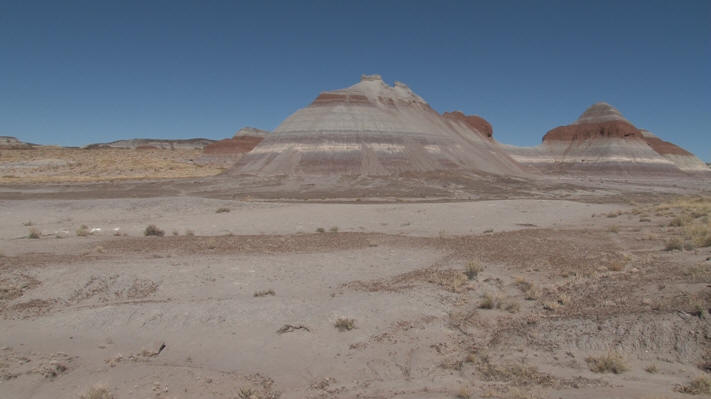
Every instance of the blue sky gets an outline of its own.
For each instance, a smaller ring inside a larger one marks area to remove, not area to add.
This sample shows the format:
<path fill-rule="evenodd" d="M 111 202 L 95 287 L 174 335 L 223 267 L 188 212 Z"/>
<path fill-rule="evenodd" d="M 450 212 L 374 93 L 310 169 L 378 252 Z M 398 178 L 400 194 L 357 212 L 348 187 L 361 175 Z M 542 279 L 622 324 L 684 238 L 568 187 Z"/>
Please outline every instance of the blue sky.
<path fill-rule="evenodd" d="M 592 102 L 605 101 L 614 105 L 634 123 L 684 147 L 711 162 L 711 1 L 428 1 L 389 1 L 137 2 L 95 1 L 41 2 L 0 0 L 0 135 L 12 135 L 31 142 L 72 145 L 134 137 L 188 138 L 192 137 L 227 138 L 244 125 L 272 130 L 287 116 L 310 103 L 322 91 L 345 87 L 357 82 L 362 73 L 380 73 L 388 83 L 398 80 L 406 83 L 440 112 L 456 109 L 485 117 L 494 125 L 494 135 L 500 142 L 534 146 L 549 129 L 574 121 Z"/>

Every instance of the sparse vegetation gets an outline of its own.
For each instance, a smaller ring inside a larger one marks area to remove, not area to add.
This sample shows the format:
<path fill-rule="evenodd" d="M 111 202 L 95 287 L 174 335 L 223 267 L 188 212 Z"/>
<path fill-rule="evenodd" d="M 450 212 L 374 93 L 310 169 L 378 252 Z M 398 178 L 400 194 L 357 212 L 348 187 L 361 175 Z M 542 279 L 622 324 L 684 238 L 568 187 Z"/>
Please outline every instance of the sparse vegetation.
<path fill-rule="evenodd" d="M 484 309 L 492 309 L 497 308 L 500 306 L 500 302 L 498 298 L 488 293 L 484 294 L 481 301 L 479 305 L 479 308 Z"/>
<path fill-rule="evenodd" d="M 672 219 L 669 224 L 670 227 L 679 227 L 683 226 L 688 223 L 688 219 L 677 216 Z"/>
<path fill-rule="evenodd" d="M 529 300 L 534 300 L 539 298 L 540 293 L 536 286 L 531 282 L 528 281 L 522 277 L 517 277 L 514 284 L 524 293 L 524 299 Z"/>
<path fill-rule="evenodd" d="M 82 224 L 76 232 L 76 235 L 81 237 L 85 237 L 91 234 L 88 226 L 84 224 Z"/>
<path fill-rule="evenodd" d="M 711 395 L 711 378 L 704 376 L 700 376 L 690 381 L 684 385 L 678 386 L 676 390 L 682 393 L 694 395 Z"/>
<path fill-rule="evenodd" d="M 113 399 L 114 397 L 112 393 L 104 386 L 97 385 L 91 388 L 85 393 L 80 396 L 81 399 Z"/>
<path fill-rule="evenodd" d="M 480 263 L 473 261 L 472 261 L 467 264 L 465 271 L 465 274 L 469 280 L 476 280 L 478 276 L 478 274 L 482 272 L 483 271 L 483 267 Z"/>
<path fill-rule="evenodd" d="M 511 385 L 516 386 L 543 385 L 551 385 L 554 381 L 552 376 L 538 371 L 536 367 L 523 364 L 512 364 L 498 365 L 491 362 L 488 355 L 483 355 L 477 365 L 477 369 L 485 380 L 490 381 L 505 381 Z"/>
<path fill-rule="evenodd" d="M 645 368 L 646 373 L 655 374 L 658 372 L 657 366 L 654 364 L 652 364 Z"/>
<path fill-rule="evenodd" d="M 510 301 L 512 302 L 508 302 L 503 305 L 504 310 L 508 311 L 510 313 L 515 313 L 519 311 L 520 310 L 520 306 L 518 302 L 516 302 Z"/>
<path fill-rule="evenodd" d="M 239 398 L 242 399 L 257 399 L 257 395 L 255 391 L 253 389 L 249 388 L 241 388 L 239 394 Z"/>
<path fill-rule="evenodd" d="M 666 242 L 665 249 L 665 251 L 667 251 L 682 250 L 683 246 L 683 243 L 681 239 L 677 238 L 672 238 Z"/>
<path fill-rule="evenodd" d="M 194 236 L 194 232 L 192 230 L 188 229 L 185 231 L 185 235 L 188 236 Z"/>
<path fill-rule="evenodd" d="M 609 353 L 598 357 L 589 357 L 585 359 L 591 371 L 598 373 L 609 373 L 620 374 L 626 371 L 627 367 L 619 354 L 612 352 Z"/>
<path fill-rule="evenodd" d="M 457 399 L 470 399 L 472 396 L 471 390 L 469 388 L 465 387 L 461 387 L 458 392 L 456 396 Z"/>
<path fill-rule="evenodd" d="M 155 225 L 150 224 L 152 225 L 147 226 L 145 230 L 144 231 L 144 235 L 147 236 L 154 236 L 163 237 L 165 233 L 164 231 L 160 229 Z"/>
<path fill-rule="evenodd" d="M 275 295 L 275 291 L 273 289 L 270 289 L 266 290 L 257 291 L 252 295 L 255 297 L 273 296 Z"/>
<path fill-rule="evenodd" d="M 216 210 L 216 213 L 229 213 L 231 211 L 230 209 L 225 207 L 221 207 Z"/>
<path fill-rule="evenodd" d="M 329 231 L 332 233 L 337 233 L 339 230 L 340 229 L 336 226 L 334 226 L 329 229 Z"/>
<path fill-rule="evenodd" d="M 520 309 L 520 305 L 516 302 L 510 301 L 504 301 L 498 296 L 487 293 L 482 296 L 482 300 L 479 304 L 479 309 L 503 309 L 511 313 L 515 313 Z"/>
<path fill-rule="evenodd" d="M 700 301 L 696 300 L 698 301 L 693 301 L 691 311 L 689 312 L 690 314 L 699 318 L 703 318 L 704 314 L 704 307 L 703 305 Z"/>
<path fill-rule="evenodd" d="M 613 233 L 619 233 L 620 229 L 619 226 L 615 225 L 611 225 L 608 230 Z"/>
<path fill-rule="evenodd" d="M 24 226 L 26 227 L 33 226 L 33 222 L 31 221 L 26 221 L 28 222 L 24 222 L 23 225 Z"/>
<path fill-rule="evenodd" d="M 38 229 L 34 228 L 30 228 L 28 234 L 28 238 L 33 239 L 39 239 L 41 235 L 41 233 Z"/>
<path fill-rule="evenodd" d="M 337 319 L 334 325 L 338 330 L 342 332 L 345 331 L 349 331 L 355 328 L 355 321 L 354 319 L 344 318 L 340 318 L 338 319 Z"/>
<path fill-rule="evenodd" d="M 322 227 L 320 227 L 316 229 L 316 232 L 319 233 L 325 233 L 325 229 Z"/>

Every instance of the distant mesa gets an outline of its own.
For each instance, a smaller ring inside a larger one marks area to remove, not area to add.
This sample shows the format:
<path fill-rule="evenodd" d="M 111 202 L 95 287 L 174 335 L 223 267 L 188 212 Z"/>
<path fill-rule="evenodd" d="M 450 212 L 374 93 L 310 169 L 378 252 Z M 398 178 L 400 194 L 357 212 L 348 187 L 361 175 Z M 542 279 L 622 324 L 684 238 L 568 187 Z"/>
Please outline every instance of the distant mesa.
<path fill-rule="evenodd" d="M 119 140 L 107 143 L 99 143 L 87 145 L 83 148 L 90 149 L 110 148 L 125 149 L 158 149 L 181 150 L 189 150 L 202 149 L 216 140 L 212 140 L 203 138 L 179 139 L 163 139 L 138 138 L 134 139 Z"/>
<path fill-rule="evenodd" d="M 378 75 L 363 75 L 359 83 L 344 89 L 323 92 L 308 106 L 291 115 L 252 150 L 244 155 L 227 173 L 233 175 L 362 175 L 377 176 L 407 174 L 446 170 L 463 170 L 502 175 L 523 175 L 526 171 L 500 148 L 499 144 L 489 139 L 492 130 L 486 121 L 453 113 L 445 117 L 434 110 L 405 84 L 398 81 L 391 87 Z"/>
<path fill-rule="evenodd" d="M 652 134 L 637 128 L 615 108 L 609 104 L 602 102 L 590 106 L 573 124 L 557 127 L 545 134 L 541 145 L 533 147 L 504 146 L 511 156 L 522 164 L 533 167 L 545 172 L 625 175 L 644 174 L 677 174 L 695 172 L 711 172 L 701 161 L 690 153 L 671 143 L 663 141 Z"/>
<path fill-rule="evenodd" d="M 34 144 L 23 142 L 15 137 L 9 136 L 0 136 L 0 149 L 33 149 L 36 145 Z"/>

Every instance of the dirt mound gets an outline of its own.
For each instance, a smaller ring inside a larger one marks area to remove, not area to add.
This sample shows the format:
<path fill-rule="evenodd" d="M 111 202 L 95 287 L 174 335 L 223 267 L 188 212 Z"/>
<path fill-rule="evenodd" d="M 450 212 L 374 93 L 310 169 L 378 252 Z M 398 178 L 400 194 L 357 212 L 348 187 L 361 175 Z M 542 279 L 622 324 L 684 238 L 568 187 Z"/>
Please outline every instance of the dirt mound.
<path fill-rule="evenodd" d="M 498 144 L 478 135 L 472 135 L 472 126 L 466 120 L 460 121 L 445 118 L 434 110 L 405 84 L 397 82 L 391 87 L 377 75 L 364 75 L 360 82 L 348 88 L 321 93 L 309 106 L 294 113 L 252 150 L 238 161 L 228 174 L 233 175 L 359 175 L 382 176 L 396 175 L 407 172 L 423 172 L 441 170 L 468 170 L 501 175 L 523 175 L 523 169 L 499 148 Z"/>
<path fill-rule="evenodd" d="M 640 175 L 680 175 L 695 169 L 701 170 L 704 166 L 689 159 L 690 153 L 670 143 L 665 142 L 652 135 L 647 135 L 622 116 L 617 109 L 606 103 L 596 103 L 587 109 L 573 124 L 556 127 L 545 134 L 541 145 L 534 147 L 522 147 L 508 146 L 504 147 L 513 158 L 524 165 L 531 166 L 546 172 L 569 174 Z"/>

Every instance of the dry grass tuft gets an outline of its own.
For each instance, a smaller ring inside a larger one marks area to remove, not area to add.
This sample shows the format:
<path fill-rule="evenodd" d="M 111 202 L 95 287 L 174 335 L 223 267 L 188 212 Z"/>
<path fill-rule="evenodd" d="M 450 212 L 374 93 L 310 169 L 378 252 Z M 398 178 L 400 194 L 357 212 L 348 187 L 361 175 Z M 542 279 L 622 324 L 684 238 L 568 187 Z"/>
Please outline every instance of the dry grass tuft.
<path fill-rule="evenodd" d="M 258 397 L 256 393 L 253 389 L 249 388 L 241 388 L 239 394 L 239 398 L 242 399 L 258 399 Z"/>
<path fill-rule="evenodd" d="M 329 229 L 329 231 L 332 233 L 337 233 L 339 230 L 340 229 L 336 226 L 334 226 Z"/>
<path fill-rule="evenodd" d="M 457 293 L 466 288 L 468 280 L 464 274 L 456 270 L 449 269 L 447 270 L 429 270 L 424 275 L 425 281 L 439 286 L 451 292 Z"/>
<path fill-rule="evenodd" d="M 338 318 L 333 326 L 342 332 L 345 331 L 349 331 L 354 329 L 355 327 L 355 321 L 354 319 L 344 318 Z"/>
<path fill-rule="evenodd" d="M 81 399 L 113 399 L 114 397 L 112 393 L 105 387 L 100 385 L 98 385 L 91 388 L 85 393 L 80 396 Z"/>
<path fill-rule="evenodd" d="M 482 296 L 482 300 L 479 304 L 479 309 L 502 309 L 507 311 L 511 313 L 515 313 L 519 311 L 520 306 L 517 302 L 511 301 L 504 301 L 498 296 L 487 293 Z"/>
<path fill-rule="evenodd" d="M 478 274 L 482 272 L 484 268 L 483 267 L 480 263 L 473 261 L 472 261 L 467 264 L 465 271 L 465 274 L 469 280 L 476 280 L 478 276 Z"/>
<path fill-rule="evenodd" d="M 484 309 L 494 309 L 500 307 L 501 302 L 499 298 L 498 297 L 488 293 L 487 293 L 482 296 L 482 300 L 479 304 L 479 308 Z"/>
<path fill-rule="evenodd" d="M 469 399 L 472 397 L 472 393 L 470 389 L 466 387 L 461 387 L 458 392 L 456 396 L 457 399 Z"/>
<path fill-rule="evenodd" d="M 694 223 L 696 224 L 689 225 L 684 228 L 684 233 L 687 240 L 691 242 L 697 247 L 702 248 L 711 246 L 711 224 L 707 223 Z"/>
<path fill-rule="evenodd" d="M 85 237 L 91 234 L 89 227 L 86 225 L 82 224 L 78 230 L 77 228 L 76 235 L 81 237 Z"/>
<path fill-rule="evenodd" d="M 608 231 L 614 233 L 619 233 L 620 229 L 619 226 L 615 225 L 609 227 Z"/>
<path fill-rule="evenodd" d="M 626 371 L 627 367 L 619 354 L 612 352 L 609 353 L 598 357 L 589 357 L 585 359 L 591 371 L 598 373 L 609 373 L 620 374 Z"/>
<path fill-rule="evenodd" d="M 540 298 L 540 291 L 533 283 L 528 281 L 522 277 L 517 277 L 514 284 L 524 293 L 524 299 L 529 300 L 534 300 Z"/>
<path fill-rule="evenodd" d="M 477 370 L 481 373 L 484 380 L 491 381 L 504 381 L 513 386 L 529 386 L 533 385 L 546 386 L 551 386 L 554 382 L 554 378 L 547 374 L 539 372 L 536 367 L 523 364 L 516 364 L 498 365 L 491 363 L 488 356 L 483 356 L 481 360 L 477 365 Z"/>
<path fill-rule="evenodd" d="M 672 238 L 666 242 L 665 249 L 663 250 L 667 251 L 682 250 L 683 248 L 683 242 L 681 239 L 677 238 Z"/>
<path fill-rule="evenodd" d="M 325 233 L 325 229 L 322 227 L 320 227 L 316 229 L 316 232 L 319 233 Z"/>
<path fill-rule="evenodd" d="M 216 213 L 229 213 L 231 210 L 229 208 L 221 207 L 216 210 Z"/>
<path fill-rule="evenodd" d="M 28 238 L 33 239 L 39 239 L 41 235 L 41 233 L 38 229 L 34 228 L 30 228 L 28 234 Z"/>
<path fill-rule="evenodd" d="M 687 394 L 696 395 L 711 395 L 711 378 L 705 376 L 701 376 L 692 380 L 685 385 L 679 386 L 675 389 L 679 392 Z"/>
<path fill-rule="evenodd" d="M 144 231 L 144 235 L 147 236 L 154 236 L 163 237 L 165 234 L 165 232 L 157 227 L 156 225 L 148 225 Z"/>
<path fill-rule="evenodd" d="M 657 366 L 654 364 L 652 364 L 645 368 L 646 373 L 655 374 L 658 372 Z"/>
<path fill-rule="evenodd" d="M 273 296 L 275 295 L 275 291 L 273 289 L 269 289 L 269 290 L 256 291 L 253 295 L 255 297 Z"/>

